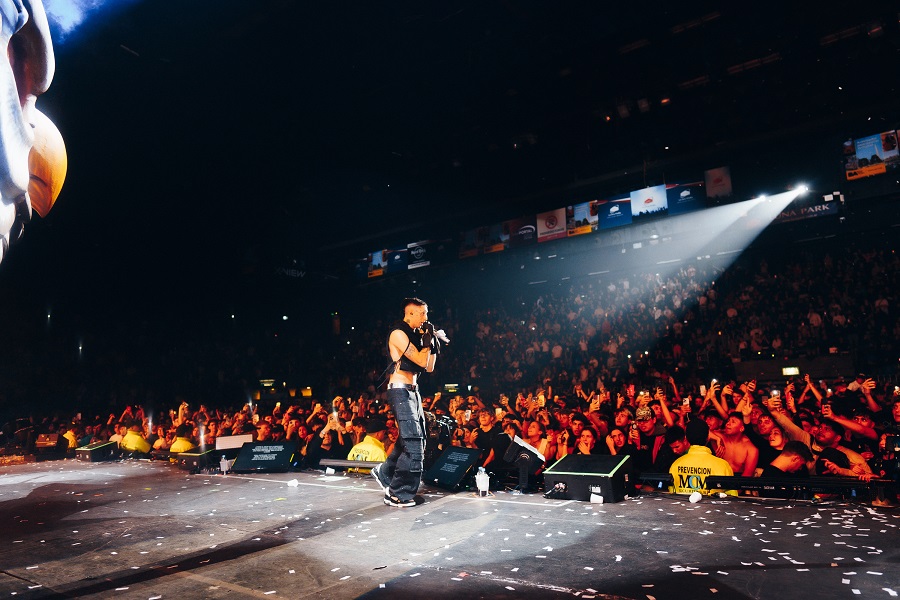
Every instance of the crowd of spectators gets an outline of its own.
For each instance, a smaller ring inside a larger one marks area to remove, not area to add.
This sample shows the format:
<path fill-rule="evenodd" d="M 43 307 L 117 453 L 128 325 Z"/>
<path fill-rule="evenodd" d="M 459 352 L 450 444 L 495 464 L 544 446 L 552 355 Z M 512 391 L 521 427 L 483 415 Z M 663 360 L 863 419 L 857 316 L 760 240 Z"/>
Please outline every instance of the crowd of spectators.
<path fill-rule="evenodd" d="M 650 272 L 609 280 L 574 283 L 562 293 L 543 294 L 530 302 L 484 307 L 469 326 L 476 338 L 469 368 L 460 374 L 462 381 L 499 391 L 524 382 L 553 378 L 585 381 L 585 373 L 613 383 L 630 377 L 645 380 L 667 371 L 685 382 L 705 373 L 731 374 L 734 363 L 759 358 L 813 358 L 838 353 L 848 354 L 861 371 L 883 370 L 878 375 L 895 375 L 900 336 L 900 320 L 891 305 L 900 286 L 898 257 L 891 249 L 840 252 L 799 251 L 772 267 L 766 253 L 752 254 L 725 271 L 702 261 L 665 276 Z"/>
<path fill-rule="evenodd" d="M 433 441 L 481 450 L 478 464 L 501 478 L 518 472 L 507 451 L 514 436 L 519 436 L 545 458 L 532 466 L 526 492 L 540 489 L 542 470 L 569 454 L 629 455 L 636 473 L 667 473 L 692 445 L 705 446 L 737 475 L 833 475 L 862 479 L 897 479 L 897 445 L 900 438 L 900 391 L 861 375 L 848 382 L 816 382 L 807 375 L 778 388 L 757 386 L 756 382 L 712 381 L 696 389 L 679 384 L 670 376 L 665 386 L 644 390 L 630 384 L 608 389 L 600 379 L 588 386 L 578 382 L 560 387 L 548 383 L 510 396 L 486 398 L 477 394 L 445 396 L 440 391 L 423 399 L 427 410 L 437 417 Z M 363 394 L 356 398 L 335 397 L 327 404 L 305 397 L 268 408 L 252 401 L 236 409 L 191 408 L 187 401 L 166 413 L 151 415 L 138 406 L 128 406 L 121 414 L 37 424 L 40 431 L 62 433 L 72 449 L 95 442 L 115 441 L 132 456 L 147 457 L 156 452 L 183 452 L 194 448 L 213 449 L 217 437 L 250 434 L 254 440 L 292 444 L 298 468 L 318 469 L 322 458 L 382 461 L 398 438 L 398 426 L 381 393 L 371 397 Z M 692 438 L 699 422 L 704 430 L 702 444 Z M 890 501 L 896 500 L 896 487 L 889 487 Z M 441 438 L 442 421 L 445 429 L 451 436 Z"/>
<path fill-rule="evenodd" d="M 734 473 L 749 476 L 786 463 L 785 448 L 797 455 L 796 441 L 810 449 L 805 471 L 866 478 L 873 476 L 896 477 L 892 447 L 900 416 L 894 384 L 900 326 L 897 314 L 898 258 L 892 248 L 844 248 L 838 253 L 816 246 L 777 260 L 763 250 L 751 251 L 729 268 L 704 260 L 663 275 L 647 271 L 572 282 L 551 292 L 521 293 L 511 301 L 473 294 L 461 302 L 472 310 L 457 308 L 449 297 L 434 303 L 431 318 L 453 338 L 438 367 L 443 379 L 459 382 L 462 394 L 441 393 L 435 384 L 425 401 L 433 413 L 450 415 L 457 425 L 451 443 L 482 449 L 482 465 L 505 471 L 504 446 L 514 433 L 545 455 L 545 466 L 570 453 L 630 454 L 639 472 L 664 472 L 688 447 L 687 428 L 691 420 L 706 422 L 710 451 L 728 462 Z M 287 379 L 301 360 L 314 361 L 318 369 L 331 375 L 331 390 L 340 393 L 332 401 L 283 396 L 284 404 L 258 403 L 201 397 L 168 409 L 162 394 L 146 393 L 150 401 L 112 396 L 112 402 L 130 405 L 105 417 L 33 415 L 35 429 L 63 432 L 77 444 L 113 438 L 127 446 L 139 437 L 156 450 L 211 444 L 217 436 L 250 433 L 257 439 L 295 442 L 302 467 L 317 468 L 322 458 L 347 458 L 352 447 L 375 433 L 387 453 L 398 435 L 379 383 L 384 366 L 386 321 L 377 320 L 359 331 L 353 347 L 331 349 L 332 354 L 280 355 L 274 346 L 243 351 L 222 343 L 206 354 L 219 364 L 199 367 L 189 377 L 223 394 L 236 388 L 242 362 L 253 363 L 250 379 L 278 366 Z M 873 377 L 846 373 L 828 380 L 737 381 L 734 364 L 760 357 L 817 357 L 843 352 Z M 162 359 L 174 369 L 182 369 L 182 350 Z M 190 355 L 204 355 L 204 347 L 189 347 Z M 370 424 L 385 422 L 379 434 Z"/>

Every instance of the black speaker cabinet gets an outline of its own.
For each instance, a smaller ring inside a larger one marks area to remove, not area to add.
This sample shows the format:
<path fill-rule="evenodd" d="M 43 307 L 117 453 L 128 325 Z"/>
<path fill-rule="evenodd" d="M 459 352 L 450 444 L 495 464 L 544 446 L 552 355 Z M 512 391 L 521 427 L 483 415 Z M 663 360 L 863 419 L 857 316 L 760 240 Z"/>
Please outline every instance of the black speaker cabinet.
<path fill-rule="evenodd" d="M 296 447 L 294 442 L 254 442 L 244 444 L 240 450 L 231 469 L 235 472 L 286 472 L 292 465 Z"/>
<path fill-rule="evenodd" d="M 99 462 L 117 459 L 120 455 L 120 450 L 116 441 L 100 441 L 76 449 L 75 453 L 78 460 L 89 462 Z"/>
<path fill-rule="evenodd" d="M 583 501 L 590 501 L 591 492 L 602 496 L 605 503 L 622 501 L 632 485 L 633 474 L 630 456 L 588 455 L 573 454 L 565 456 L 556 462 L 544 472 L 545 489 L 549 491 L 559 483 L 565 484 L 566 491 L 560 495 L 568 499 Z"/>
<path fill-rule="evenodd" d="M 35 450 L 39 452 L 43 451 L 48 452 L 65 452 L 68 447 L 68 441 L 64 436 L 57 433 L 49 434 L 39 434 L 35 442 Z"/>
<path fill-rule="evenodd" d="M 198 447 L 186 452 L 182 452 L 177 454 L 175 461 L 177 465 L 180 469 L 192 472 L 198 472 L 211 466 L 219 460 L 221 453 L 217 453 L 216 449 L 202 450 Z"/>
<path fill-rule="evenodd" d="M 423 480 L 426 484 L 431 485 L 452 491 L 458 490 L 466 477 L 474 472 L 474 466 L 479 459 L 482 451 L 478 449 L 451 446 L 445 450 L 423 476 Z"/>

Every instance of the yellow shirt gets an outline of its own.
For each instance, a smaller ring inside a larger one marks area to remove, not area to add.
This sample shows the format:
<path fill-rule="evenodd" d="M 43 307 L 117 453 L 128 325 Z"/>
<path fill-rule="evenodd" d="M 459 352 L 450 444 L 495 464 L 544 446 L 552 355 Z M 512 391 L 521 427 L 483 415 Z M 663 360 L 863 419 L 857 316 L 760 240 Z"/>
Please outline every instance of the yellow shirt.
<path fill-rule="evenodd" d="M 368 435 L 359 443 L 353 446 L 348 455 L 347 460 L 355 460 L 371 462 L 384 462 L 387 458 L 383 443 L 377 439 Z M 364 472 L 369 469 L 360 469 L 359 472 Z"/>
<path fill-rule="evenodd" d="M 186 452 L 195 447 L 195 445 L 187 438 L 180 437 L 176 437 L 175 441 L 172 444 L 169 449 L 169 452 L 175 453 Z"/>
<path fill-rule="evenodd" d="M 120 442 L 120 446 L 123 450 L 134 452 L 149 453 L 151 449 L 150 444 L 138 432 L 129 430 Z"/>
<path fill-rule="evenodd" d="M 68 448 L 73 449 L 77 448 L 78 441 L 73 431 L 67 430 L 63 435 L 68 441 Z"/>
<path fill-rule="evenodd" d="M 707 489 L 705 483 L 706 477 L 710 475 L 733 476 L 733 471 L 729 463 L 725 460 L 714 456 L 707 446 L 691 445 L 687 453 L 674 461 L 669 471 L 673 478 L 674 486 L 668 490 L 677 494 L 690 494 L 696 491 L 704 495 L 709 495 L 712 491 Z M 729 489 L 726 493 L 736 496 L 737 492 Z"/>

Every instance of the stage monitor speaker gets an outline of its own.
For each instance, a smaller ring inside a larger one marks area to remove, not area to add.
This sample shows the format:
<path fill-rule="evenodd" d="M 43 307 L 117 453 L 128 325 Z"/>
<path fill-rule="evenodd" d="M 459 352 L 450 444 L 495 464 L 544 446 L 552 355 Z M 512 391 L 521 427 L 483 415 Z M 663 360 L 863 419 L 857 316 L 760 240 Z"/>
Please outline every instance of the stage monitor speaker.
<path fill-rule="evenodd" d="M 556 462 L 544 472 L 545 489 L 549 492 L 557 488 L 557 484 L 562 484 L 564 491 L 554 496 L 581 501 L 589 501 L 592 493 L 603 497 L 604 502 L 618 502 L 623 500 L 630 490 L 633 476 L 630 456 L 590 455 L 573 454 L 565 456 Z"/>
<path fill-rule="evenodd" d="M 287 472 L 292 465 L 296 448 L 296 444 L 292 442 L 253 442 L 244 444 L 237 456 L 231 470 L 235 472 Z"/>
<path fill-rule="evenodd" d="M 523 455 L 527 455 L 529 459 L 538 465 L 545 462 L 546 458 L 534 447 L 523 440 L 518 436 L 514 436 L 503 457 L 503 460 L 509 463 L 514 463 Z"/>
<path fill-rule="evenodd" d="M 527 490 L 533 487 L 532 483 L 536 481 L 535 476 L 537 470 L 545 464 L 547 458 L 534 447 L 523 440 L 516 434 L 512 440 L 503 456 L 503 460 L 508 463 L 515 465 L 518 470 L 518 486 L 519 490 Z"/>
<path fill-rule="evenodd" d="M 53 452 L 60 451 L 65 452 L 68 448 L 68 441 L 64 436 L 57 433 L 49 434 L 39 434 L 35 442 L 35 451 L 48 451 Z"/>
<path fill-rule="evenodd" d="M 253 436 L 250 434 L 243 434 L 241 435 L 228 436 L 216 438 L 215 449 L 217 453 L 217 458 L 219 461 L 223 457 L 230 461 L 234 461 L 238 456 L 244 444 L 253 442 Z"/>
<path fill-rule="evenodd" d="M 422 480 L 427 484 L 432 485 L 452 491 L 458 490 L 466 476 L 473 473 L 474 466 L 480 457 L 481 449 L 452 446 L 445 450 L 424 475 Z"/>
<path fill-rule="evenodd" d="M 100 441 L 76 449 L 75 453 L 78 460 L 90 462 L 99 462 L 117 459 L 122 454 L 116 441 Z"/>
<path fill-rule="evenodd" d="M 198 472 L 216 464 L 222 454 L 214 449 L 208 450 L 204 450 L 198 447 L 186 452 L 178 453 L 176 457 L 175 462 L 180 469 L 192 472 Z"/>

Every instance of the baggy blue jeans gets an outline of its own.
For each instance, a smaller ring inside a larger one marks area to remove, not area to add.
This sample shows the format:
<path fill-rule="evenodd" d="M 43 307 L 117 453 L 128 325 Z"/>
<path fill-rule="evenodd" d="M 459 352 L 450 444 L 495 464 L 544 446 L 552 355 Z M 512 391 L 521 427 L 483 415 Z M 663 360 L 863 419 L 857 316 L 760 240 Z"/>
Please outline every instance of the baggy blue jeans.
<path fill-rule="evenodd" d="M 399 428 L 399 436 L 390 454 L 382 467 L 382 472 L 390 481 L 389 493 L 402 501 L 408 501 L 416 495 L 422 478 L 425 444 L 425 422 L 421 398 L 418 391 L 401 388 L 388 388 L 387 398 L 391 405 Z"/>

